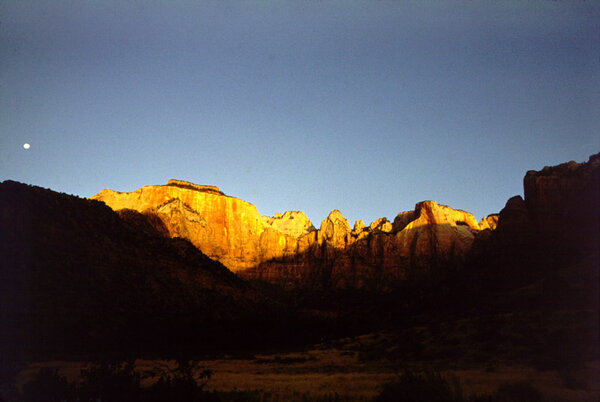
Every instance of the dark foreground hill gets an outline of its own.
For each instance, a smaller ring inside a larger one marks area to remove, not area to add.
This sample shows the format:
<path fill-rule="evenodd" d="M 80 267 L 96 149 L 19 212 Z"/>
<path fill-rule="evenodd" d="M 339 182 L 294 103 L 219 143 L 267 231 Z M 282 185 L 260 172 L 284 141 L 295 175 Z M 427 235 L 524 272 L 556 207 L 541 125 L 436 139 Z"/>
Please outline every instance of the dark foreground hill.
<path fill-rule="evenodd" d="M 239 326 L 252 321 L 255 328 L 260 326 L 260 319 L 271 310 L 262 296 L 220 264 L 208 258 L 186 240 L 162 237 L 159 226 L 143 215 L 133 211 L 114 212 L 102 203 L 10 181 L 0 183 L 0 320 L 0 356 L 6 360 L 17 358 L 37 359 L 92 354 L 108 355 L 115 353 L 136 356 L 142 353 L 183 350 L 189 351 L 239 345 L 252 336 L 252 329 L 241 330 Z"/>

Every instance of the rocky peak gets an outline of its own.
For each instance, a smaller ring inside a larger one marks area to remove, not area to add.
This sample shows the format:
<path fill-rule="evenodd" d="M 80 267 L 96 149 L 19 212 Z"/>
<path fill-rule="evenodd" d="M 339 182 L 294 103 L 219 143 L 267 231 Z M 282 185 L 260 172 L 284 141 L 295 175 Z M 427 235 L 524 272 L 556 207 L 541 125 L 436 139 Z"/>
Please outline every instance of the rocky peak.
<path fill-rule="evenodd" d="M 323 220 L 319 232 L 319 242 L 321 243 L 325 241 L 335 247 L 345 247 L 348 243 L 348 238 L 351 232 L 350 224 L 347 219 L 345 219 L 339 210 L 332 210 L 328 216 L 328 217 Z"/>
<path fill-rule="evenodd" d="M 499 214 L 498 228 L 504 230 L 505 227 L 512 226 L 521 227 L 530 225 L 530 217 L 526 204 L 521 196 L 514 196 L 509 199 Z"/>
<path fill-rule="evenodd" d="M 323 225 L 329 223 L 327 222 L 332 222 L 343 227 L 345 231 L 350 231 L 350 225 L 347 219 L 343 217 L 342 213 L 339 210 L 335 209 L 329 213 L 329 215 L 322 221 L 321 225 L 320 230 L 323 230 Z"/>
<path fill-rule="evenodd" d="M 393 227 L 393 232 L 399 232 L 405 228 L 410 222 L 414 220 L 416 216 L 415 211 L 408 211 L 406 212 L 402 212 L 398 213 L 394 220 L 392 225 Z"/>
<path fill-rule="evenodd" d="M 491 230 L 495 230 L 498 224 L 498 222 L 499 214 L 491 214 L 481 219 L 479 223 L 480 230 L 491 229 Z"/>
<path fill-rule="evenodd" d="M 353 228 L 353 234 L 357 234 L 363 231 L 365 227 L 365 224 L 363 220 L 357 220 L 354 225 Z"/>
<path fill-rule="evenodd" d="M 290 236 L 297 238 L 316 230 L 316 229 L 303 211 L 287 211 L 283 214 L 277 213 L 272 217 L 263 217 L 265 223 L 275 230 Z"/>
<path fill-rule="evenodd" d="M 369 225 L 369 229 L 372 231 L 386 232 L 387 233 L 391 232 L 393 227 L 391 222 L 388 221 L 386 217 L 381 217 L 383 218 L 379 218 L 374 221 Z"/>
<path fill-rule="evenodd" d="M 470 213 L 460 210 L 456 210 L 444 205 L 438 204 L 437 202 L 429 200 L 417 203 L 415 207 L 415 213 L 418 217 L 410 225 L 437 225 L 446 224 L 451 226 L 455 226 L 459 225 L 466 226 L 474 230 L 480 230 L 479 225 L 474 216 Z"/>

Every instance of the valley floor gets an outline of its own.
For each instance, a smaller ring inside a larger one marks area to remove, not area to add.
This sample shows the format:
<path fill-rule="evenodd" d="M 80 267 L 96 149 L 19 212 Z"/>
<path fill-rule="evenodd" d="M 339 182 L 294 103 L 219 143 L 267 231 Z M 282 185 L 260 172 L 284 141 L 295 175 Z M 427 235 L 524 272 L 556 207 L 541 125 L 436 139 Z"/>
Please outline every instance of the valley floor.
<path fill-rule="evenodd" d="M 370 401 L 380 393 L 385 383 L 396 380 L 405 369 L 417 371 L 427 369 L 439 369 L 443 377 L 459 379 L 465 396 L 492 394 L 503 384 L 526 382 L 541 392 L 544 401 L 600 401 L 600 361 L 592 361 L 576 371 L 542 370 L 527 365 L 495 365 L 443 367 L 434 367 L 422 362 L 393 362 L 382 357 L 370 358 L 364 351 L 377 346 L 388 334 L 376 333 L 318 345 L 303 351 L 229 355 L 199 362 L 201 366 L 214 372 L 206 384 L 207 390 L 218 392 L 252 392 L 259 401 L 296 401 L 319 400 Z M 81 369 L 87 365 L 83 362 L 55 362 L 31 363 L 19 373 L 17 380 L 18 387 L 31 380 L 42 367 L 55 368 L 70 381 L 76 381 Z M 148 360 L 139 359 L 135 361 L 136 371 L 153 371 L 158 366 L 174 366 L 174 361 Z M 146 378 L 145 385 L 149 385 L 154 380 Z"/>

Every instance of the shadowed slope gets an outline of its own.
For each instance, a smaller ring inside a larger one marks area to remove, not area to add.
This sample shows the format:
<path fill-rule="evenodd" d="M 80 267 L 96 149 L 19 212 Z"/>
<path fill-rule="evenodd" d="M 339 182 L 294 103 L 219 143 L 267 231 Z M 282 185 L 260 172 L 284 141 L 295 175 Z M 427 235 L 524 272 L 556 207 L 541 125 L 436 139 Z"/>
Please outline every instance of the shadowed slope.
<path fill-rule="evenodd" d="M 133 355 L 148 350 L 155 352 L 187 347 L 191 350 L 241 342 L 243 335 L 225 328 L 240 320 L 249 320 L 264 309 L 264 298 L 219 263 L 209 259 L 186 240 L 163 238 L 161 222 L 133 211 L 120 211 L 121 218 L 104 204 L 6 180 L 0 186 L 0 225 L 2 229 L 0 279 L 1 344 L 3 356 L 48 356 L 61 354 L 126 352 Z"/>

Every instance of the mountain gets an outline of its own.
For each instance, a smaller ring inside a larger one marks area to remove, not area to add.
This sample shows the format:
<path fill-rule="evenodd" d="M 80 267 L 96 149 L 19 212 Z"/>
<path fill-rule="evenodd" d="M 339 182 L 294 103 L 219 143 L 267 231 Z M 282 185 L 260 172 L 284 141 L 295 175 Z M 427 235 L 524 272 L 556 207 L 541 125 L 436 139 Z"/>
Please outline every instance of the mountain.
<path fill-rule="evenodd" d="M 600 238 L 600 153 L 583 163 L 572 162 L 527 172 L 523 180 L 524 195 L 510 198 L 502 210 L 477 222 L 471 214 L 429 201 L 419 202 L 413 211 L 399 213 L 392 222 L 382 217 L 366 227 L 360 220 L 352 226 L 336 209 L 315 229 L 302 212 L 288 212 L 272 217 L 262 217 L 251 204 L 224 195 L 213 187 L 210 193 L 188 183 L 172 181 L 166 186 L 149 186 L 132 193 L 116 193 L 106 189 L 96 197 L 115 209 L 133 208 L 162 222 L 170 234 L 182 234 L 203 250 L 212 250 L 214 259 L 223 261 L 241 277 L 269 282 L 290 290 L 299 308 L 325 315 L 342 330 L 370 331 L 380 323 L 405 322 L 411 317 L 429 317 L 433 324 L 448 317 L 473 323 L 476 333 L 463 340 L 465 350 L 482 342 L 493 351 L 503 345 L 506 355 L 515 356 L 517 349 L 541 366 L 556 367 L 577 365 L 598 354 Z M 218 247 L 209 243 L 211 233 L 217 240 Z M 242 232 L 244 241 L 238 241 L 233 234 Z"/>
<path fill-rule="evenodd" d="M 530 218 L 538 233 L 544 237 L 544 241 L 555 247 L 562 248 L 564 253 L 572 252 L 577 253 L 598 251 L 600 230 L 600 154 L 591 155 L 587 163 L 578 163 L 573 161 L 552 167 L 545 167 L 539 172 L 529 171 L 524 178 L 524 202 Z"/>
<path fill-rule="evenodd" d="M 105 203 L 114 210 L 129 209 L 154 217 L 163 224 L 171 236 L 185 238 L 209 256 L 245 278 L 263 280 L 290 288 L 296 287 L 341 288 L 366 288 L 375 290 L 411 275 L 420 275 L 432 269 L 460 264 L 471 247 L 477 232 L 482 228 L 471 214 L 429 201 L 418 203 L 413 211 L 399 213 L 392 223 L 383 217 L 366 226 L 362 221 L 357 221 L 352 229 L 347 221 L 338 210 L 332 211 L 317 230 L 302 211 L 290 211 L 271 217 L 261 216 L 255 206 L 245 201 L 225 195 L 216 187 L 198 185 L 178 180 L 170 180 L 167 185 L 147 186 L 133 192 L 123 193 L 105 189 L 91 198 Z M 481 222 L 485 229 L 495 225 L 493 216 Z"/>
<path fill-rule="evenodd" d="M 536 171 L 528 171 L 523 180 L 524 198 L 517 196 L 510 198 L 499 215 L 496 230 L 480 232 L 474 244 L 470 258 L 482 265 L 495 266 L 494 273 L 503 272 L 510 268 L 515 271 L 514 280 L 561 270 L 583 260 L 600 262 L 600 154 L 590 156 L 586 163 L 570 162 Z M 569 281 L 582 280 L 576 275 L 567 275 Z"/>
<path fill-rule="evenodd" d="M 595 154 L 585 163 L 570 162 L 529 172 L 523 178 L 524 196 L 511 197 L 499 214 L 496 231 L 480 231 L 464 265 L 454 281 L 447 297 L 458 311 L 470 311 L 480 315 L 493 313 L 511 317 L 509 321 L 492 329 L 498 343 L 507 342 L 508 334 L 512 334 L 514 344 L 534 357 L 537 365 L 564 370 L 584 367 L 584 362 L 596 359 L 600 356 L 600 222 L 600 154 Z"/>
<path fill-rule="evenodd" d="M 295 254 L 265 261 L 253 268 L 239 272 L 242 277 L 263 280 L 289 288 L 298 287 L 329 289 L 357 288 L 373 291 L 387 290 L 400 281 L 413 277 L 419 277 L 460 264 L 469 250 L 479 228 L 477 221 L 471 214 L 438 204 L 432 200 L 417 203 L 415 210 L 398 214 L 392 223 L 383 217 L 366 226 L 359 220 L 351 230 L 348 222 L 336 209 L 322 222 L 319 230 L 305 237 L 307 246 Z"/>
<path fill-rule="evenodd" d="M 2 358 L 116 352 L 138 355 L 176 349 L 191 352 L 217 348 L 286 344 L 295 339 L 301 342 L 321 336 L 371 330 L 376 323 L 420 312 L 448 311 L 508 314 L 527 311 L 541 318 L 559 328 L 566 316 L 571 321 L 555 336 L 569 338 L 568 345 L 589 345 L 597 334 L 600 233 L 600 154 L 583 163 L 571 162 L 525 174 L 524 195 L 510 198 L 501 212 L 477 222 L 471 214 L 429 201 L 418 202 L 413 211 L 399 213 L 392 222 L 382 217 L 368 226 L 359 220 L 352 228 L 340 212 L 334 209 L 317 230 L 302 212 L 294 211 L 263 218 L 252 204 L 223 194 L 218 188 L 174 180 L 163 186 L 149 186 L 127 194 L 104 189 L 93 201 L 11 181 L 0 183 L 0 341 Z M 271 287 L 262 281 L 282 286 Z"/>
<path fill-rule="evenodd" d="M 164 349 L 216 347 L 226 344 L 242 344 L 244 337 L 250 337 L 252 327 L 244 334 L 230 329 L 243 321 L 255 321 L 260 325 L 262 315 L 273 311 L 270 303 L 259 293 L 220 264 L 207 257 L 185 239 L 164 237 L 165 229 L 160 221 L 131 210 L 122 210 L 117 214 L 101 202 L 76 197 L 11 181 L 0 183 L 0 299 L 0 354 L 6 359 L 13 357 L 47 357 L 62 354 L 127 352 L 136 356 L 147 350 L 157 353 Z"/>
<path fill-rule="evenodd" d="M 401 362 L 411 359 L 470 359 L 476 362 L 526 362 L 553 369 L 581 369 L 586 362 L 598 358 L 600 241 L 600 153 L 583 163 L 571 162 L 525 174 L 523 195 L 510 198 L 501 212 L 477 222 L 471 214 L 429 201 L 418 202 L 413 211 L 399 213 L 392 222 L 382 217 L 368 226 L 359 220 L 352 227 L 339 211 L 333 210 L 317 230 L 302 212 L 294 211 L 270 217 L 261 216 L 253 205 L 222 193 L 218 188 L 173 180 L 163 186 L 148 186 L 128 194 L 105 190 L 89 200 L 11 181 L 0 183 L 0 379 L 21 361 L 65 358 L 196 356 L 215 350 L 247 350 L 253 348 L 284 348 L 384 329 L 396 334 L 380 352 Z"/>

